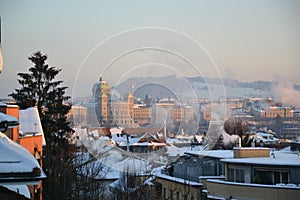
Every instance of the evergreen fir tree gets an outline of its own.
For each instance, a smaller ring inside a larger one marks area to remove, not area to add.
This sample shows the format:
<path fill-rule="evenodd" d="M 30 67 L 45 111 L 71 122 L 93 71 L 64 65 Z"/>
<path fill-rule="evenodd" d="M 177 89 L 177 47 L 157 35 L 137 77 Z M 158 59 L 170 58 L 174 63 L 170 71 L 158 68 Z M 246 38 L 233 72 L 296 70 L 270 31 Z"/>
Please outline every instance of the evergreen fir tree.
<path fill-rule="evenodd" d="M 65 103 L 70 97 L 65 95 L 65 91 L 68 87 L 60 87 L 60 84 L 64 82 L 54 80 L 61 70 L 54 67 L 50 67 L 46 64 L 47 56 L 38 51 L 28 58 L 34 65 L 29 68 L 29 73 L 18 73 L 19 78 L 18 81 L 22 88 L 14 90 L 16 91 L 9 95 L 14 98 L 21 109 L 25 109 L 31 107 L 37 107 L 43 128 L 46 141 L 46 145 L 43 150 L 44 156 L 43 163 L 43 167 L 48 177 L 43 183 L 47 187 L 43 187 L 44 194 L 44 199 L 65 199 L 66 196 L 71 189 L 71 183 L 70 178 L 74 177 L 74 170 L 71 163 L 72 157 L 72 147 L 68 141 L 68 136 L 72 131 L 67 121 L 66 116 L 72 106 L 65 104 Z"/>

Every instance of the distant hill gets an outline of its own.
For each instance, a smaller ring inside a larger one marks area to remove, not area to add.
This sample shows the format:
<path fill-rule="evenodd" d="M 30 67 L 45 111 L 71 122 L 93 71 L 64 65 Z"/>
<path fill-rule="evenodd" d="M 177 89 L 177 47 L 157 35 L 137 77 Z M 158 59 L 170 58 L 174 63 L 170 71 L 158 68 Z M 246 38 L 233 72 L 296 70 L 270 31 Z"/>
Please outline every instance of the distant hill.
<path fill-rule="evenodd" d="M 181 77 L 179 78 L 174 75 L 173 76 L 157 77 L 135 78 L 131 78 L 111 88 L 116 90 L 123 96 L 128 93 L 128 85 L 131 85 L 134 81 L 135 89 L 135 96 L 137 97 L 144 98 L 146 94 L 154 98 L 167 98 L 174 97 L 179 94 L 183 94 L 189 90 L 197 94 L 201 98 L 209 98 L 211 94 L 208 92 L 219 95 L 220 98 L 224 97 L 224 89 L 225 88 L 227 98 L 228 97 L 265 97 L 270 96 L 270 92 L 272 87 L 273 82 L 265 81 L 243 82 L 237 80 L 231 79 L 225 79 L 205 77 Z M 300 91 L 300 85 L 294 85 L 295 89 Z M 223 82 L 225 84 L 223 89 Z"/>

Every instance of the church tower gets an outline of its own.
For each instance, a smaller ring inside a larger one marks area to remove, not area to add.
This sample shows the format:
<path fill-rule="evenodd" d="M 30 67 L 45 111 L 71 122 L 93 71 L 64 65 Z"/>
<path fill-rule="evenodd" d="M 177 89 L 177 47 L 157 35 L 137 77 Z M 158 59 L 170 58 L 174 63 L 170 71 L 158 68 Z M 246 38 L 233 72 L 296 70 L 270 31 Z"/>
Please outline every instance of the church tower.
<path fill-rule="evenodd" d="M 132 81 L 131 92 L 128 93 L 128 103 L 129 113 L 132 119 L 133 122 L 134 120 L 134 84 Z"/>
<path fill-rule="evenodd" d="M 93 86 L 93 97 L 94 101 L 96 104 L 95 109 L 98 121 L 99 121 L 100 126 L 107 126 L 111 123 L 110 121 L 111 111 L 110 94 L 111 92 L 109 84 L 105 81 L 103 79 L 102 75 L 101 75 L 98 82 Z"/>

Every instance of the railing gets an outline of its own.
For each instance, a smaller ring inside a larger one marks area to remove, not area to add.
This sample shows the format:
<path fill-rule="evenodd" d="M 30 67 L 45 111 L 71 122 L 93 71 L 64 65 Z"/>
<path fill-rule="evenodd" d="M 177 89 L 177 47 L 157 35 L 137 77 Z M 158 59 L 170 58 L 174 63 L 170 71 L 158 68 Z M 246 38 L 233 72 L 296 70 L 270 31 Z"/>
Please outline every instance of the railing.
<path fill-rule="evenodd" d="M 238 199 L 254 199 L 275 200 L 279 200 L 283 199 L 290 200 L 298 199 L 300 195 L 300 187 L 296 185 L 283 185 L 285 186 L 277 185 L 268 185 L 256 184 L 242 183 L 230 182 L 221 180 L 217 180 L 207 179 L 207 195 L 208 199 L 220 198 L 231 199 L 229 198 Z"/>

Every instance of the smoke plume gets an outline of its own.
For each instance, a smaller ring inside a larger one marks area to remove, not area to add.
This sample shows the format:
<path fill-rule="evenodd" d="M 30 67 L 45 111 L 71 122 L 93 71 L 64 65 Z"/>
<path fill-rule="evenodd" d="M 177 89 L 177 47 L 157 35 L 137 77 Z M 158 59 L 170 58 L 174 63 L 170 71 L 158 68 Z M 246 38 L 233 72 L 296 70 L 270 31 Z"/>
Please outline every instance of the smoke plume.
<path fill-rule="evenodd" d="M 294 88 L 294 84 L 289 82 L 280 82 L 282 83 L 277 83 L 273 85 L 272 89 L 272 93 L 275 101 L 277 101 L 286 105 L 291 105 L 295 106 L 300 107 L 300 91 L 299 91 Z"/>

